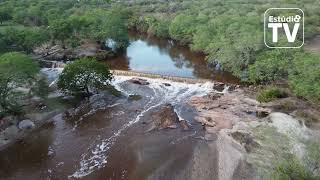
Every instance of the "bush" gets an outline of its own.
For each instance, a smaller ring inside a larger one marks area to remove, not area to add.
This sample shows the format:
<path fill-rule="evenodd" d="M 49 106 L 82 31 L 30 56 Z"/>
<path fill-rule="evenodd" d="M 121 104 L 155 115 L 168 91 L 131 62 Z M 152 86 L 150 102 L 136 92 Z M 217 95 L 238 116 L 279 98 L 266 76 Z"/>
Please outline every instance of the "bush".
<path fill-rule="evenodd" d="M 44 42 L 48 41 L 48 36 L 47 31 L 39 28 L 14 26 L 10 27 L 6 27 L 1 33 L 0 31 L 0 45 L 2 45 L 0 49 L 0 52 L 5 52 L 14 50 L 17 51 L 25 51 L 28 53 L 32 52 L 33 48 Z"/>
<path fill-rule="evenodd" d="M 170 37 L 181 42 L 182 44 L 186 44 L 191 42 L 192 41 L 193 33 L 194 33 L 196 29 L 195 26 L 197 22 L 194 16 L 190 15 L 181 14 L 177 16 L 176 16 L 170 25 L 169 30 Z"/>
<path fill-rule="evenodd" d="M 290 67 L 290 63 L 293 57 L 293 53 L 294 52 L 281 49 L 276 49 L 278 50 L 265 51 L 257 55 L 255 63 L 249 66 L 248 76 L 250 82 L 256 83 L 260 83 L 262 82 L 264 83 L 287 78 L 288 74 L 288 71 Z"/>
<path fill-rule="evenodd" d="M 289 85 L 295 95 L 302 97 L 312 102 L 316 103 L 320 103 L 320 59 L 319 55 L 308 53 L 299 53 L 301 54 L 297 54 L 293 61 L 293 68 L 290 70 L 289 75 Z"/>
<path fill-rule="evenodd" d="M 286 97 L 286 93 L 279 89 L 280 88 L 274 87 L 267 87 L 267 88 L 262 90 L 258 92 L 257 96 L 257 100 L 260 102 L 269 102 L 278 98 L 282 98 Z"/>

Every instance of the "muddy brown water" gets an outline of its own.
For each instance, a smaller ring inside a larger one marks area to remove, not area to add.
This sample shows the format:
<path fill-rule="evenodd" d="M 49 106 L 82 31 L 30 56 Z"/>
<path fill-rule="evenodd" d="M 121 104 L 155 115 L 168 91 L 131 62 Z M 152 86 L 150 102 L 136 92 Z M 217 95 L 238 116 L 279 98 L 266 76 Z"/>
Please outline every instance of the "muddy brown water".
<path fill-rule="evenodd" d="M 236 84 L 240 82 L 239 79 L 235 78 L 231 73 L 220 70 L 206 62 L 204 54 L 191 51 L 188 47 L 179 45 L 179 44 L 169 39 L 162 39 L 154 36 L 138 33 L 134 31 L 129 32 L 130 43 L 129 47 L 115 58 L 106 60 L 107 65 L 112 69 L 121 70 L 132 70 L 136 72 L 140 72 L 183 77 L 194 78 L 211 79 L 216 81 Z"/>
<path fill-rule="evenodd" d="M 203 131 L 201 125 L 193 121 L 194 109 L 186 104 L 186 100 L 193 95 L 202 95 L 212 89 L 212 84 L 189 84 L 170 82 L 171 86 L 165 86 L 163 81 L 156 79 L 148 79 L 151 85 L 143 86 L 130 83 L 126 81 L 132 77 L 115 77 L 114 86 L 123 91 L 123 96 L 110 101 L 104 101 L 102 97 L 97 100 L 106 103 L 101 110 L 92 109 L 77 119 L 71 120 L 63 119 L 61 113 L 52 119 L 54 125 L 41 127 L 25 139 L 18 142 L 0 153 L 0 179 L 21 179 L 25 180 L 48 179 L 135 179 L 175 179 L 190 162 L 195 148 L 201 145 L 205 146 L 205 142 L 199 138 L 203 136 Z M 180 117 L 188 121 L 192 128 L 188 131 L 184 131 L 180 128 L 147 132 L 150 124 L 150 114 L 166 103 L 171 103 Z M 128 100 L 128 94 L 138 94 L 143 95 L 141 100 L 137 101 Z"/>

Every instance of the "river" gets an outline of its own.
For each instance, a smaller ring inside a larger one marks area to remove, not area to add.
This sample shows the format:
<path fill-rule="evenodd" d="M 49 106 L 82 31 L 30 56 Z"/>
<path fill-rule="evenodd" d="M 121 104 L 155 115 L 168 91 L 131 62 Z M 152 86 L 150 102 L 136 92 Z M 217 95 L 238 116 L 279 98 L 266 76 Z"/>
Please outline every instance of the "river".
<path fill-rule="evenodd" d="M 191 51 L 188 47 L 182 46 L 170 39 L 163 39 L 153 36 L 130 31 L 129 34 L 130 43 L 129 47 L 115 58 L 110 60 L 106 60 L 107 65 L 112 69 L 123 70 L 129 70 L 133 71 L 165 75 L 195 78 L 209 79 L 221 82 L 234 83 L 239 83 L 238 79 L 231 75 L 231 73 L 220 70 L 207 63 L 204 54 Z"/>
<path fill-rule="evenodd" d="M 194 153 L 200 147 L 207 147 L 206 143 L 197 137 L 202 136 L 203 132 L 201 125 L 193 121 L 195 110 L 185 102 L 193 95 L 204 95 L 213 90 L 213 83 L 188 84 L 156 79 L 147 79 L 150 84 L 146 86 L 138 85 L 126 82 L 133 77 L 116 76 L 112 83 L 117 89 L 122 91 L 123 96 L 119 98 L 113 98 L 101 96 L 94 102 L 99 108 L 91 106 L 89 110 L 73 120 L 63 119 L 63 114 L 59 114 L 52 118 L 52 123 L 35 131 L 25 139 L 18 142 L 0 153 L 0 179 L 21 179 L 25 180 L 46 179 L 128 179 L 132 180 L 151 179 L 186 179 L 191 171 Z M 237 82 L 236 78 L 227 73 L 210 68 L 204 61 L 204 55 L 192 52 L 185 47 L 175 45 L 169 40 L 163 40 L 153 37 L 147 37 L 143 35 L 130 34 L 131 44 L 121 56 L 107 62 L 112 69 L 129 70 L 195 78 L 213 79 L 225 82 Z M 192 130 L 186 131 L 175 129 L 147 132 L 148 128 L 144 123 L 150 119 L 152 113 L 159 107 L 168 103 L 172 104 L 179 117 L 188 121 Z M 54 69 L 45 69 L 44 72 L 54 79 L 59 71 Z M 138 101 L 131 101 L 127 99 L 130 94 L 142 95 L 142 99 Z M 205 161 L 206 156 L 198 156 L 198 160 Z M 163 85 L 167 82 L 171 85 Z M 215 176 L 209 173 L 208 176 Z"/>

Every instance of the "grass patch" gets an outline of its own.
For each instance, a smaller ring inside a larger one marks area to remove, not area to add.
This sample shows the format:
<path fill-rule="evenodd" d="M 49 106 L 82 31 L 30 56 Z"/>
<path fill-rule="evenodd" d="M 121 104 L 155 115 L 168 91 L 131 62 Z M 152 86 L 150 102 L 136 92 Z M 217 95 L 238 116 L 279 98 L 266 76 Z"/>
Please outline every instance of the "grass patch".
<path fill-rule="evenodd" d="M 256 99 L 260 102 L 269 102 L 279 98 L 283 98 L 287 97 L 287 94 L 282 90 L 276 87 L 272 86 L 259 91 L 257 94 L 257 95 Z"/>
<path fill-rule="evenodd" d="M 137 101 L 142 99 L 142 96 L 140 95 L 129 95 L 128 99 L 131 101 Z"/>

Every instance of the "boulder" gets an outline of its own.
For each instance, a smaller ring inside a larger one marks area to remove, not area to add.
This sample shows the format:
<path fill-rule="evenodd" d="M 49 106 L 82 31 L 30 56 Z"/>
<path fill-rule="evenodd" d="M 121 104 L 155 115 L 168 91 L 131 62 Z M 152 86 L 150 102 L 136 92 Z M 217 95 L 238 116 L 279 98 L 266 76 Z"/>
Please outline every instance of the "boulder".
<path fill-rule="evenodd" d="M 180 120 L 180 123 L 179 121 L 181 128 L 182 126 L 182 129 L 186 131 L 189 130 L 189 126 L 186 120 Z"/>
<path fill-rule="evenodd" d="M 129 80 L 129 82 L 140 85 L 149 85 L 150 84 L 147 80 L 139 78 L 133 78 Z"/>
<path fill-rule="evenodd" d="M 213 89 L 217 91 L 222 92 L 224 90 L 225 86 L 225 84 L 224 83 L 216 82 L 214 85 Z"/>
<path fill-rule="evenodd" d="M 19 129 L 23 130 L 32 129 L 36 126 L 35 125 L 34 122 L 28 119 L 20 121 L 18 125 Z"/>
<path fill-rule="evenodd" d="M 270 109 L 258 107 L 256 111 L 257 118 L 258 117 L 259 117 L 263 118 L 268 116 L 271 112 L 271 110 Z"/>
<path fill-rule="evenodd" d="M 19 132 L 19 130 L 15 125 L 11 125 L 13 126 L 10 126 L 3 131 L 4 138 L 7 139 L 11 139 L 16 137 Z"/>
<path fill-rule="evenodd" d="M 163 106 L 162 106 L 159 111 L 153 112 L 151 116 L 152 120 L 153 120 L 154 128 L 159 129 L 171 128 L 175 126 L 176 123 L 179 123 L 179 118 L 175 111 L 174 110 L 173 106 L 171 104 L 167 104 Z"/>
<path fill-rule="evenodd" d="M 172 85 L 168 83 L 163 83 L 163 85 L 167 86 L 167 87 Z"/>

